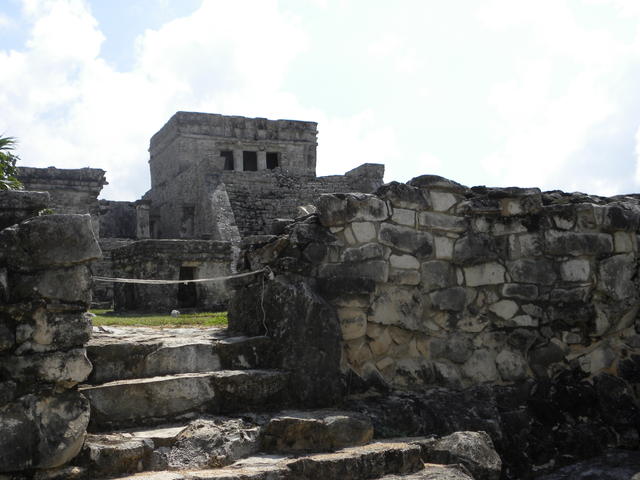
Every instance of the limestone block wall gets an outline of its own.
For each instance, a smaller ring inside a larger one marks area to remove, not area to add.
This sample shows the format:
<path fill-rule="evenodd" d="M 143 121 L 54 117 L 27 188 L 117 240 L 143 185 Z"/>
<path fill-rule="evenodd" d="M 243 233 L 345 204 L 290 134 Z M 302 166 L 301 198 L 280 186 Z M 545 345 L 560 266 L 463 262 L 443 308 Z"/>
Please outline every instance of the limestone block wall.
<path fill-rule="evenodd" d="M 91 279 L 88 263 L 100 257 L 100 250 L 92 229 L 90 215 L 46 215 L 28 219 L 16 218 L 21 222 L 0 230 L 0 433 L 0 473 L 57 467 L 67 462 L 78 453 L 82 445 L 89 418 L 89 403 L 77 390 L 76 385 L 86 379 L 92 367 L 86 355 L 84 346 L 91 334 L 91 324 L 84 314 L 91 301 Z"/>
<path fill-rule="evenodd" d="M 375 195 L 323 195 L 318 202 L 319 221 L 336 236 L 313 273 L 325 287 L 324 295 L 336 309 L 341 323 L 344 350 L 343 365 L 364 378 L 380 378 L 392 385 L 406 387 L 440 383 L 465 386 L 484 382 L 509 383 L 532 377 L 550 378 L 570 369 L 588 377 L 604 371 L 625 376 L 640 363 L 640 337 L 637 333 L 639 308 L 637 235 L 640 217 L 640 203 L 633 197 L 604 198 L 558 192 L 541 193 L 538 189 L 466 187 L 440 177 L 422 176 L 406 184 L 393 183 L 382 187 Z"/>
<path fill-rule="evenodd" d="M 385 166 L 374 164 L 364 164 L 346 174 L 321 177 L 309 176 L 298 176 L 282 170 L 258 172 L 226 172 L 222 176 L 239 231 L 242 236 L 257 235 L 269 232 L 273 220 L 277 218 L 294 218 L 297 214 L 297 206 L 314 203 L 320 195 L 326 193 L 359 191 L 373 192 L 382 184 Z"/>
<path fill-rule="evenodd" d="M 203 240 L 140 240 L 125 246 L 111 250 L 113 271 L 115 276 L 121 278 L 153 279 L 158 280 L 180 280 L 185 268 L 191 271 L 194 279 L 214 278 L 230 275 L 235 268 L 235 250 L 230 242 Z M 116 310 L 125 311 L 135 310 L 157 312 L 168 312 L 174 309 L 191 308 L 217 310 L 226 305 L 229 295 L 224 282 L 204 282 L 191 285 L 196 298 L 196 303 L 184 306 L 180 304 L 181 284 L 168 284 L 156 285 L 115 283 L 114 288 L 114 305 Z"/>

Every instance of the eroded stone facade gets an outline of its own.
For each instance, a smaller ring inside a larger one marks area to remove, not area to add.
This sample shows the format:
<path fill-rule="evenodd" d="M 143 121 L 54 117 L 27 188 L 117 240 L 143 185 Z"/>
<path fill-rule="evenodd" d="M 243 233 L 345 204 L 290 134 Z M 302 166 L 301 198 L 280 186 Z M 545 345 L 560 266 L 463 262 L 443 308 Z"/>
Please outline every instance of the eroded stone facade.
<path fill-rule="evenodd" d="M 299 271 L 315 280 L 319 294 L 335 309 L 342 329 L 343 368 L 367 380 L 378 379 L 391 386 L 411 389 L 436 384 L 466 386 L 484 383 L 510 383 L 532 378 L 553 378 L 565 371 L 577 371 L 588 377 L 604 372 L 632 376 L 640 360 L 640 337 L 636 331 L 640 296 L 637 283 L 638 271 L 637 235 L 640 218 L 640 201 L 631 197 L 606 198 L 556 192 L 541 193 L 538 189 L 466 187 L 437 176 L 420 176 L 407 184 L 391 183 L 380 188 L 374 195 L 358 194 L 323 195 L 317 203 L 320 226 L 292 225 L 288 238 L 275 239 L 246 255 L 253 269 L 266 258 L 280 268 Z M 314 235 L 301 234 L 313 228 Z"/>
<path fill-rule="evenodd" d="M 311 203 L 319 194 L 346 191 L 371 192 L 381 185 L 384 169 L 383 165 L 365 164 L 343 175 L 316 177 L 317 123 L 287 120 L 272 120 L 187 112 L 177 112 L 151 140 L 150 156 L 151 190 L 143 197 L 150 202 L 150 230 L 152 238 L 201 238 L 237 242 L 242 236 L 269 233 L 273 219 L 281 217 L 294 218 L 299 205 Z"/>

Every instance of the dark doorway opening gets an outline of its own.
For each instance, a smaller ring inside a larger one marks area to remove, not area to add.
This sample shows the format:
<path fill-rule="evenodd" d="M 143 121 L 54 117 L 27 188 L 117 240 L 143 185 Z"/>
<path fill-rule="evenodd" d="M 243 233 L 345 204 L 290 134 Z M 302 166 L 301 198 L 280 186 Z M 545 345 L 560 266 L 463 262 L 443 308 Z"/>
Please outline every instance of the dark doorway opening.
<path fill-rule="evenodd" d="M 233 151 L 227 150 L 225 150 L 220 152 L 221 157 L 225 158 L 224 159 L 224 170 L 234 170 L 234 164 Z"/>
<path fill-rule="evenodd" d="M 269 169 L 273 169 L 279 166 L 279 154 L 276 152 L 267 152 L 266 155 L 266 168 Z"/>
<path fill-rule="evenodd" d="M 243 171 L 257 171 L 257 151 L 243 151 Z"/>
<path fill-rule="evenodd" d="M 180 283 L 178 287 L 178 296 L 177 298 L 179 307 L 184 308 L 192 308 L 197 306 L 197 292 L 195 283 Z M 179 280 L 194 280 L 196 277 L 196 267 L 181 267 L 180 269 Z"/>

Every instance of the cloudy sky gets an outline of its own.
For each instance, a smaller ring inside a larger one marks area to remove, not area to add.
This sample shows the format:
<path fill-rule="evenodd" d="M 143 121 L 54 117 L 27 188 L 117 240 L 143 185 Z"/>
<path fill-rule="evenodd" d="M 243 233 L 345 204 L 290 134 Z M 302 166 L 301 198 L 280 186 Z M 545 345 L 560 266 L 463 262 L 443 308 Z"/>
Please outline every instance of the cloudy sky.
<path fill-rule="evenodd" d="M 148 139 L 178 110 L 319 121 L 318 174 L 339 174 L 367 161 L 386 164 L 386 180 L 404 181 L 424 173 L 439 174 L 468 185 L 531 186 L 610 195 L 640 191 L 640 1 L 628 0 L 267 0 L 0 0 L 0 134 L 18 137 L 22 165 L 76 168 L 88 166 L 106 169 L 110 185 L 103 190 L 103 198 L 133 200 L 148 190 Z"/>

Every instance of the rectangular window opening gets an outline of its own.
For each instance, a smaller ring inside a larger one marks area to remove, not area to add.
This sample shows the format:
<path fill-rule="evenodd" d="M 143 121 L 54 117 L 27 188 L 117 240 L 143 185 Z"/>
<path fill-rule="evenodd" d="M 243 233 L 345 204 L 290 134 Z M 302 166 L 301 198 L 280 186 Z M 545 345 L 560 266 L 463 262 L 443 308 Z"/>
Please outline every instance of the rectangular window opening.
<path fill-rule="evenodd" d="M 234 164 L 233 151 L 229 150 L 224 150 L 220 152 L 220 156 L 225 159 L 224 160 L 224 170 L 234 170 Z"/>
<path fill-rule="evenodd" d="M 267 152 L 266 155 L 266 168 L 269 169 L 274 169 L 278 167 L 279 165 L 279 156 L 278 152 Z"/>
<path fill-rule="evenodd" d="M 243 151 L 243 171 L 257 171 L 257 151 Z"/>

